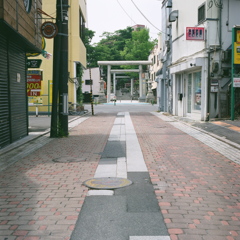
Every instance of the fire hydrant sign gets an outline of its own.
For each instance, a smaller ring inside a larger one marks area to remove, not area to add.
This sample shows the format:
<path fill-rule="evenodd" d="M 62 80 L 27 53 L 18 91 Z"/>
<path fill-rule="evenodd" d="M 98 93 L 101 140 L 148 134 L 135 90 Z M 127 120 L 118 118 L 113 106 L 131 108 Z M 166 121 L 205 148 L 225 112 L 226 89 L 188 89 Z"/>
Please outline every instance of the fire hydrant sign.
<path fill-rule="evenodd" d="M 30 96 L 41 96 L 41 88 L 42 72 L 40 71 L 36 71 L 32 70 L 34 71 L 28 71 L 27 80 L 27 95 Z"/>

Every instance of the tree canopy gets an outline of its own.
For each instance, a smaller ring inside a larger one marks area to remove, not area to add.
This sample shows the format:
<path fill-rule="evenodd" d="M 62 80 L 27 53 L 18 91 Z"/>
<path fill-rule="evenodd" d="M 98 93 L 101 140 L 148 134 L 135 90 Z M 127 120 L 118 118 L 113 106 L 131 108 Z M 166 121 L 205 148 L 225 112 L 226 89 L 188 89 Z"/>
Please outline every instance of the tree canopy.
<path fill-rule="evenodd" d="M 110 61 L 133 60 L 147 60 L 149 54 L 156 42 L 155 40 L 151 42 L 148 29 L 140 29 L 135 31 L 130 27 L 125 28 L 127 29 L 118 30 L 113 33 L 108 32 L 104 32 L 101 40 L 97 44 L 91 45 L 90 43 L 94 35 L 94 32 L 86 28 L 85 40 L 85 44 L 87 51 L 87 60 L 90 67 L 98 67 L 97 61 Z"/>

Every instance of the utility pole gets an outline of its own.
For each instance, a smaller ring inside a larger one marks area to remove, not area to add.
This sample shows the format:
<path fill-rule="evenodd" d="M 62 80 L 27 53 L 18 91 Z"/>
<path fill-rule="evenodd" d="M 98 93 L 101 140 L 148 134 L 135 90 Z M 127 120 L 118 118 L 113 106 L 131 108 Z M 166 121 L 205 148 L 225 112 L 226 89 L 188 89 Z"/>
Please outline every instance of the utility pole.
<path fill-rule="evenodd" d="M 68 17 L 67 13 L 68 9 L 68 0 L 57 0 L 56 6 L 57 14 L 56 18 L 56 22 L 58 29 L 58 33 L 54 40 L 53 68 L 53 86 L 52 103 L 51 126 L 50 137 L 68 136 L 68 85 L 67 87 L 68 79 Z"/>
<path fill-rule="evenodd" d="M 60 53 L 61 51 L 60 66 L 59 66 L 61 73 L 60 77 L 59 92 L 59 135 L 63 137 L 69 136 L 68 135 L 68 75 L 69 77 L 68 70 L 68 6 L 68 0 L 62 0 L 60 5 L 61 11 L 62 32 L 60 34 L 62 39 L 61 42 L 61 48 Z"/>

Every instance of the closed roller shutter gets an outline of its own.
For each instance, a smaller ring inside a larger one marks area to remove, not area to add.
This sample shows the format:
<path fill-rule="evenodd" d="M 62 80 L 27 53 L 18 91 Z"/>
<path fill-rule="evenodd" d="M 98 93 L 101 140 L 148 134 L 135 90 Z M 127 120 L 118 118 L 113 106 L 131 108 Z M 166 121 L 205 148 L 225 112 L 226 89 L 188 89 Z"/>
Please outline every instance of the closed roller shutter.
<path fill-rule="evenodd" d="M 11 123 L 11 142 L 15 141 L 27 135 L 28 133 L 27 105 L 26 82 L 26 60 L 25 51 L 17 43 L 13 42 L 9 42 L 9 67 L 10 89 Z"/>
<path fill-rule="evenodd" d="M 8 81 L 8 66 L 7 61 L 8 63 L 7 56 L 7 41 L 5 37 L 0 34 L 0 148 L 1 148 L 9 144 L 11 140 L 10 139 L 10 125 L 9 104 L 9 99 L 8 94 L 9 90 Z"/>

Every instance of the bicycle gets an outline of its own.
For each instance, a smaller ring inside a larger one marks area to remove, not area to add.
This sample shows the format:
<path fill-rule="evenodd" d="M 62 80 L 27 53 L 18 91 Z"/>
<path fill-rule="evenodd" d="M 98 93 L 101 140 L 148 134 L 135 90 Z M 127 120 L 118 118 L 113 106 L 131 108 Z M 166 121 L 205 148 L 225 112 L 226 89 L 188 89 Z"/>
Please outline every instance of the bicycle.
<path fill-rule="evenodd" d="M 85 111 L 84 106 L 82 106 L 77 103 L 73 103 L 69 102 L 68 114 L 71 115 L 80 115 L 85 114 L 89 111 L 87 110 L 86 109 Z"/>

